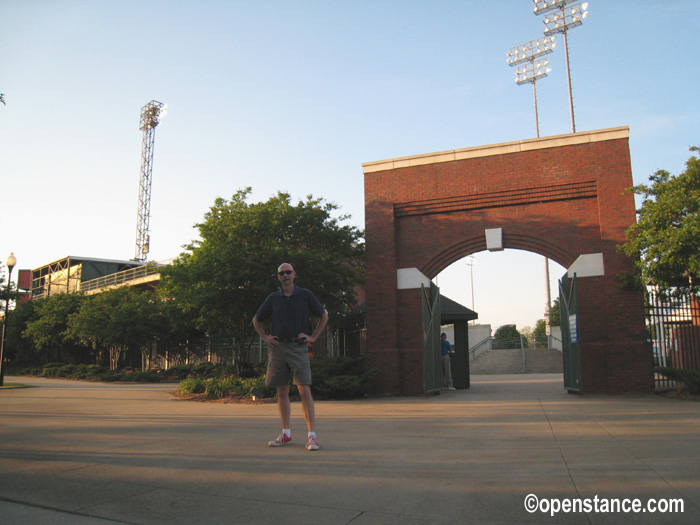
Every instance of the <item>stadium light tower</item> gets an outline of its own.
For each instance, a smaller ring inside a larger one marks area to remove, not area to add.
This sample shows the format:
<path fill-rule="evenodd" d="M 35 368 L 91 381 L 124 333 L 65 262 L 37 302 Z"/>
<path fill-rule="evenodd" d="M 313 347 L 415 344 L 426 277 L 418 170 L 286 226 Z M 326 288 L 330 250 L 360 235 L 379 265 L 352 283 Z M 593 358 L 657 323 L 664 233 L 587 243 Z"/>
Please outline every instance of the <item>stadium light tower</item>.
<path fill-rule="evenodd" d="M 568 85 L 568 90 L 571 125 L 571 131 L 575 132 L 575 123 L 572 93 L 567 34 L 569 30 L 582 24 L 583 19 L 587 16 L 588 3 L 578 4 L 573 4 L 573 0 L 533 0 L 534 6 L 534 15 L 548 14 L 544 19 L 545 28 L 544 33 L 545 36 L 551 36 L 557 33 L 562 33 L 564 43 L 565 61 Z"/>
<path fill-rule="evenodd" d="M 140 185 L 139 186 L 139 198 L 137 219 L 136 246 L 134 261 L 145 261 L 149 250 L 150 236 L 149 232 L 150 214 L 150 205 L 152 174 L 153 154 L 155 128 L 166 113 L 167 106 L 160 102 L 153 100 L 141 108 L 140 128 L 143 132 Z"/>
<path fill-rule="evenodd" d="M 507 62 L 512 67 L 522 65 L 516 71 L 516 84 L 521 85 L 532 82 L 536 128 L 536 135 L 539 139 L 539 126 L 536 85 L 537 80 L 546 77 L 551 70 L 548 66 L 549 61 L 540 57 L 552 53 L 556 47 L 556 36 L 548 35 L 542 38 L 535 39 L 513 48 L 507 54 Z M 550 327 L 551 295 L 549 281 L 549 259 L 544 257 L 546 292 L 546 301 L 545 319 L 547 335 L 550 335 Z"/>
<path fill-rule="evenodd" d="M 536 85 L 537 80 L 546 77 L 551 70 L 548 66 L 549 61 L 540 57 L 553 52 L 556 46 L 555 37 L 551 36 L 532 40 L 521 45 L 513 48 L 507 53 L 508 58 L 507 62 L 511 67 L 520 66 L 516 71 L 516 84 L 521 85 L 531 83 L 533 87 L 533 93 L 536 127 L 536 136 L 539 137 L 539 128 Z"/>

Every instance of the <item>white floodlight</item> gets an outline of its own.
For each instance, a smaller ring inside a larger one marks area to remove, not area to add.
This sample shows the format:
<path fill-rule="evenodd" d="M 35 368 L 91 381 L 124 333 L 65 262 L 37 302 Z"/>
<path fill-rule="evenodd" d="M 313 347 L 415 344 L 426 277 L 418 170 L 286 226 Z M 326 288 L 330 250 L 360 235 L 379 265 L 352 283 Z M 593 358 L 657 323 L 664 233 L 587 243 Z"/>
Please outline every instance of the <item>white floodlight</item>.
<path fill-rule="evenodd" d="M 564 33 L 570 29 L 581 25 L 583 20 L 587 17 L 587 4 L 575 4 L 568 6 L 564 6 L 558 13 L 547 16 L 544 20 L 545 27 L 544 36 L 550 36 L 559 33 Z"/>
<path fill-rule="evenodd" d="M 528 83 L 533 83 L 542 78 L 546 77 L 549 72 L 551 72 L 551 68 L 549 68 L 549 60 L 541 59 L 536 63 L 533 61 L 523 65 L 516 70 L 516 84 L 521 85 Z"/>
<path fill-rule="evenodd" d="M 588 3 L 579 4 L 577 3 L 573 4 L 573 0 L 533 0 L 534 6 L 534 14 L 538 15 L 550 13 L 544 20 L 545 27 L 544 35 L 550 37 L 557 33 L 562 33 L 564 44 L 565 61 L 568 85 L 569 103 L 572 133 L 575 133 L 575 122 L 568 48 L 568 39 L 567 34 L 569 29 L 579 26 L 588 14 Z"/>
<path fill-rule="evenodd" d="M 558 9 L 560 9 L 570 3 L 571 3 L 577 0 L 533 0 L 534 6 L 533 11 L 535 15 L 539 15 Z"/>
<path fill-rule="evenodd" d="M 518 65 L 515 81 L 519 85 L 531 83 L 533 87 L 533 94 L 536 128 L 536 136 L 539 137 L 539 123 L 537 101 L 536 82 L 540 79 L 546 77 L 551 70 L 548 66 L 550 61 L 540 58 L 543 56 L 552 52 L 556 46 L 555 36 L 547 36 L 535 39 L 513 48 L 507 54 L 508 57 L 507 62 L 511 67 Z"/>
<path fill-rule="evenodd" d="M 507 54 L 508 57 L 507 62 L 510 66 L 515 66 L 553 52 L 554 48 L 556 47 L 555 36 L 548 36 L 546 37 L 532 40 L 526 43 L 511 49 Z"/>

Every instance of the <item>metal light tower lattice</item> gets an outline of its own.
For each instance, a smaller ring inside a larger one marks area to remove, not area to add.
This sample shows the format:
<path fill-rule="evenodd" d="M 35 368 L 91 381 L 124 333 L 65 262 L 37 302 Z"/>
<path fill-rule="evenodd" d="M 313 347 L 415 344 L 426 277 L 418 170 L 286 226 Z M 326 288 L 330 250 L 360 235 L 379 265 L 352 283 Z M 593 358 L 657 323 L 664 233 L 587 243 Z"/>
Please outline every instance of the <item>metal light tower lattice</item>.
<path fill-rule="evenodd" d="M 532 83 L 536 126 L 536 136 L 539 137 L 539 128 L 536 85 L 537 80 L 546 77 L 551 70 L 548 66 L 550 61 L 539 58 L 547 54 L 552 53 L 556 45 L 555 36 L 535 39 L 513 48 L 507 54 L 508 57 L 507 62 L 511 67 L 520 66 L 516 71 L 516 83 L 520 85 Z"/>
<path fill-rule="evenodd" d="M 159 123 L 160 119 L 165 116 L 165 104 L 152 100 L 142 108 L 140 123 L 140 128 L 143 132 L 141 167 L 137 221 L 135 261 L 145 261 L 149 250 L 150 237 L 149 228 L 153 155 L 155 128 Z"/>
<path fill-rule="evenodd" d="M 587 10 L 588 4 L 572 4 L 574 0 L 533 0 L 534 6 L 534 15 L 540 15 L 549 13 L 544 20 L 545 27 L 544 36 L 551 36 L 557 33 L 563 33 L 564 45 L 565 61 L 568 85 L 569 104 L 572 133 L 575 133 L 575 123 L 570 70 L 567 33 L 569 29 L 579 26 L 588 14 Z"/>

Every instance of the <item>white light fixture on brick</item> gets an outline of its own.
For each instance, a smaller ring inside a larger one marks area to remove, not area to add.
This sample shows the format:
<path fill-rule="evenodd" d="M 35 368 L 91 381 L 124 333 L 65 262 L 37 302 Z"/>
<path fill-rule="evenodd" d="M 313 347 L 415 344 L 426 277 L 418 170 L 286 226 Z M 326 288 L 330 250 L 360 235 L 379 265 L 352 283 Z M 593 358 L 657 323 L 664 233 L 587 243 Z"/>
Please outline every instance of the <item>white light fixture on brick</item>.
<path fill-rule="evenodd" d="M 490 251 L 502 251 L 504 250 L 502 238 L 502 228 L 494 228 L 492 229 L 486 229 L 485 232 L 487 249 Z"/>

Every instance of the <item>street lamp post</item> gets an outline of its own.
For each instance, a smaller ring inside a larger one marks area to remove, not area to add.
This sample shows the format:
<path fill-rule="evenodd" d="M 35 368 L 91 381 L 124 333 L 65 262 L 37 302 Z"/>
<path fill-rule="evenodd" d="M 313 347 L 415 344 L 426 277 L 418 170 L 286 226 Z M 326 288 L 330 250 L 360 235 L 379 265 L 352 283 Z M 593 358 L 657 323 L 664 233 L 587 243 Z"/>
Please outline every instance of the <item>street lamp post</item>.
<path fill-rule="evenodd" d="M 6 330 L 9 308 L 11 285 L 11 277 L 13 269 L 17 262 L 12 252 L 7 260 L 7 266 L 9 271 L 8 282 L 6 289 L 6 296 L 5 313 L 3 321 L 2 338 L 0 341 L 0 386 L 4 386 L 4 345 Z"/>

